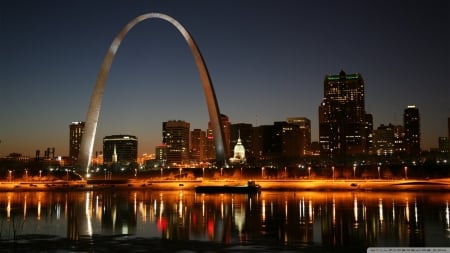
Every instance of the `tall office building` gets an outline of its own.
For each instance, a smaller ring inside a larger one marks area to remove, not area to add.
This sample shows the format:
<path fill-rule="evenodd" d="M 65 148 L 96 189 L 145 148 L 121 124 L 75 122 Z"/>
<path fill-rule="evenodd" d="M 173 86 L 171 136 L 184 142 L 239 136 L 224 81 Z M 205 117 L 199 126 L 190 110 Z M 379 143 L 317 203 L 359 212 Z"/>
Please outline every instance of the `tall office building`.
<path fill-rule="evenodd" d="M 346 74 L 343 70 L 337 75 L 326 75 L 324 82 L 324 96 L 322 102 L 319 107 L 319 139 L 321 147 L 321 153 L 336 159 L 344 159 L 348 155 L 362 154 L 367 152 L 366 147 L 367 134 L 365 130 L 366 123 L 364 84 L 363 77 L 359 74 Z"/>
<path fill-rule="evenodd" d="M 225 143 L 224 144 L 225 156 L 226 158 L 230 158 L 232 155 L 230 142 L 231 134 L 231 122 L 229 121 L 229 117 L 223 114 L 221 114 L 221 121 L 223 128 L 224 139 Z"/>
<path fill-rule="evenodd" d="M 190 123 L 184 121 L 178 120 L 171 120 L 163 123 L 163 144 L 167 144 L 167 164 L 170 166 L 177 164 L 184 164 L 189 162 L 190 134 Z"/>
<path fill-rule="evenodd" d="M 409 105 L 404 111 L 403 120 L 405 133 L 404 138 L 404 144 L 406 149 L 406 153 L 415 158 L 419 158 L 420 152 L 420 143 L 421 139 L 420 128 L 420 122 L 419 109 L 414 105 Z"/>
<path fill-rule="evenodd" d="M 381 124 L 374 132 L 373 141 L 375 152 L 378 156 L 386 156 L 391 155 L 394 153 L 395 149 L 395 129 L 393 125 L 391 124 L 387 125 Z"/>
<path fill-rule="evenodd" d="M 155 159 L 157 164 L 161 167 L 165 167 L 167 162 L 167 149 L 168 151 L 167 145 L 163 144 L 160 144 L 156 146 L 155 151 Z"/>
<path fill-rule="evenodd" d="M 231 124 L 227 115 L 221 114 L 221 122 L 223 130 L 224 140 L 224 144 L 223 142 L 225 156 L 227 159 L 230 158 L 232 152 L 231 151 L 231 141 L 230 143 L 231 135 Z M 216 156 L 215 151 L 215 145 L 211 122 L 208 122 L 208 127 L 206 135 L 207 136 L 206 145 L 206 156 L 207 160 L 214 160 Z"/>
<path fill-rule="evenodd" d="M 290 124 L 296 125 L 299 127 L 300 133 L 299 146 L 300 144 L 300 154 L 301 156 L 305 155 L 310 152 L 311 138 L 311 122 L 308 118 L 302 117 L 289 117 L 291 118 L 287 118 L 286 122 Z"/>
<path fill-rule="evenodd" d="M 111 135 L 103 137 L 103 160 L 104 164 L 117 163 L 127 165 L 134 162 L 137 162 L 137 157 L 138 141 L 136 136 L 128 135 Z"/>
<path fill-rule="evenodd" d="M 69 126 L 70 130 L 70 134 L 69 141 L 70 143 L 69 148 L 69 152 L 70 162 L 73 164 L 77 164 L 81 143 L 81 142 L 84 131 L 85 122 L 72 122 Z"/>
<path fill-rule="evenodd" d="M 252 151 L 256 159 L 260 161 L 265 161 L 279 159 L 282 153 L 282 137 L 281 133 L 282 129 L 280 124 L 278 124 L 276 129 L 275 125 L 263 125 L 257 126 L 253 128 L 253 137 L 252 141 L 253 147 L 252 146 L 253 151 Z"/>
<path fill-rule="evenodd" d="M 191 139 L 190 144 L 191 142 L 190 149 L 190 155 L 191 161 L 197 163 L 205 161 L 206 141 L 206 133 L 200 129 L 194 129 L 191 133 Z"/>

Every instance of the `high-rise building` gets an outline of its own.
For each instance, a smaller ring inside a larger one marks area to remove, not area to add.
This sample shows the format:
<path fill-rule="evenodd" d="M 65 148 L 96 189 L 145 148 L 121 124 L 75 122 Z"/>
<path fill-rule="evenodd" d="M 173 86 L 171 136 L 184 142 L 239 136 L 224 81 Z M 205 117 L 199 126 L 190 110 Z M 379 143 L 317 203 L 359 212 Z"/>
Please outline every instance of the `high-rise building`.
<path fill-rule="evenodd" d="M 304 154 L 304 143 L 302 143 L 302 131 L 299 125 L 286 122 L 274 122 L 275 130 L 275 135 L 281 135 L 281 157 L 286 158 L 292 159 L 293 158 L 297 158 Z M 281 132 L 277 131 L 281 130 Z"/>
<path fill-rule="evenodd" d="M 171 120 L 163 123 L 163 144 L 167 144 L 167 162 L 169 166 L 175 165 L 184 164 L 189 162 L 190 138 L 189 139 L 190 131 L 190 123 L 185 121 L 177 120 Z"/>
<path fill-rule="evenodd" d="M 221 118 L 220 118 L 223 130 L 224 140 L 224 144 L 223 142 L 225 156 L 227 159 L 230 158 L 231 153 L 231 141 L 230 143 L 231 133 L 231 124 L 227 115 L 221 114 Z M 216 156 L 215 151 L 215 145 L 211 122 L 208 122 L 208 127 L 206 135 L 207 136 L 206 145 L 206 156 L 207 160 L 214 160 Z"/>
<path fill-rule="evenodd" d="M 365 114 L 365 124 L 363 136 L 365 143 L 365 148 L 364 152 L 370 154 L 372 153 L 373 145 L 373 118 L 372 114 Z"/>
<path fill-rule="evenodd" d="M 230 142 L 231 134 L 231 122 L 229 121 L 229 117 L 223 114 L 221 114 L 221 121 L 223 129 L 224 139 L 225 143 L 224 144 L 225 156 L 226 158 L 230 158 L 232 153 L 231 148 Z"/>
<path fill-rule="evenodd" d="M 413 158 L 419 158 L 420 152 L 421 151 L 420 146 L 421 139 L 420 128 L 420 122 L 419 109 L 414 105 L 409 105 L 404 111 L 403 120 L 405 133 L 404 138 L 404 144 L 406 149 L 406 153 Z"/>
<path fill-rule="evenodd" d="M 438 149 L 440 153 L 450 153 L 450 141 L 448 137 L 439 137 L 438 140 Z"/>
<path fill-rule="evenodd" d="M 77 164 L 81 143 L 81 142 L 84 131 L 85 122 L 72 122 L 69 126 L 70 130 L 70 134 L 69 141 L 70 143 L 69 148 L 69 152 L 70 162 L 73 164 Z"/>
<path fill-rule="evenodd" d="M 252 141 L 253 147 L 253 153 L 256 159 L 260 161 L 264 161 L 275 160 L 281 158 L 282 152 L 282 124 L 275 122 L 275 125 L 261 125 L 253 128 L 253 137 Z"/>
<path fill-rule="evenodd" d="M 194 129 L 191 133 L 190 157 L 193 162 L 197 163 L 205 161 L 206 141 L 206 133 L 200 129 Z"/>
<path fill-rule="evenodd" d="M 286 122 L 290 124 L 297 125 L 299 128 L 300 134 L 299 145 L 300 151 L 300 155 L 305 155 L 310 152 L 311 138 L 311 122 L 308 118 L 302 117 L 289 117 L 291 118 L 287 118 Z"/>
<path fill-rule="evenodd" d="M 167 149 L 168 151 L 167 145 L 163 144 L 159 144 L 161 145 L 157 145 L 155 149 L 155 159 L 157 164 L 161 167 L 165 167 L 167 162 Z"/>
<path fill-rule="evenodd" d="M 321 104 L 319 107 L 319 139 L 321 147 L 321 153 L 337 159 L 344 159 L 347 155 L 362 154 L 367 152 L 366 147 L 367 134 L 365 130 L 366 125 L 366 121 L 364 83 L 362 76 L 359 74 L 346 74 L 343 70 L 337 75 L 326 75 L 324 82 L 324 96 Z"/>
<path fill-rule="evenodd" d="M 395 149 L 395 129 L 393 125 L 391 124 L 387 125 L 381 124 L 374 132 L 373 141 L 375 152 L 378 156 L 386 156 L 391 155 L 394 153 Z"/>
<path fill-rule="evenodd" d="M 215 152 L 215 148 L 213 131 L 211 127 L 211 123 L 209 122 L 208 124 L 208 128 L 206 132 L 206 146 L 205 155 L 206 155 L 205 159 L 209 161 L 213 161 L 215 158 L 216 157 Z"/>
<path fill-rule="evenodd" d="M 127 165 L 134 162 L 137 162 L 137 157 L 138 141 L 136 136 L 128 135 L 111 135 L 103 137 L 103 160 L 104 164 L 117 163 Z"/>

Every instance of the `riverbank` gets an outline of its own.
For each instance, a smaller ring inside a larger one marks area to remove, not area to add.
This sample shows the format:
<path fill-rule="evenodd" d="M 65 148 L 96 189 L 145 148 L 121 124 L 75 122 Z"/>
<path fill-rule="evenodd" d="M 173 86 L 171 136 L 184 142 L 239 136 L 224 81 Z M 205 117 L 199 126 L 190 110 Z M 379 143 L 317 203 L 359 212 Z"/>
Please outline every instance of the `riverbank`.
<path fill-rule="evenodd" d="M 263 191 L 450 191 L 450 178 L 443 179 L 421 180 L 256 180 L 256 183 L 260 185 Z M 130 189 L 173 190 L 194 190 L 196 186 L 203 185 L 226 185 L 235 186 L 248 184 L 246 180 L 143 180 L 139 180 L 134 179 L 120 182 L 105 180 L 98 181 L 94 184 L 90 184 L 85 181 L 63 181 L 41 182 L 0 182 L 0 191 L 76 191 L 117 189 L 120 190 Z"/>

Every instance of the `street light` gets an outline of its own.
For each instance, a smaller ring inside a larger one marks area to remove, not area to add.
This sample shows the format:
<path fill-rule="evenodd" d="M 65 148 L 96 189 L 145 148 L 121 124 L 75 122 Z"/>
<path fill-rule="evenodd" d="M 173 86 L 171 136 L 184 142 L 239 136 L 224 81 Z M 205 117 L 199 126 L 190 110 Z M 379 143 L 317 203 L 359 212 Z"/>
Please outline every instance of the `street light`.
<path fill-rule="evenodd" d="M 28 171 L 29 170 L 25 169 L 25 173 L 26 175 L 25 180 L 28 181 Z"/>
<path fill-rule="evenodd" d="M 404 167 L 405 173 L 405 179 L 408 179 L 407 172 L 408 167 L 406 166 Z"/>
<path fill-rule="evenodd" d="M 163 177 L 163 168 L 162 167 L 160 168 L 161 174 L 161 180 Z"/>
<path fill-rule="evenodd" d="M 11 183 L 12 179 L 12 171 L 10 170 L 8 170 L 9 174 L 9 180 Z"/>
<path fill-rule="evenodd" d="M 261 178 L 263 178 L 264 174 L 264 167 L 261 167 Z"/>
<path fill-rule="evenodd" d="M 334 174 L 334 166 L 332 166 L 332 175 L 333 181 L 335 177 Z"/>
<path fill-rule="evenodd" d="M 203 166 L 202 170 L 203 174 L 202 177 L 204 180 L 205 174 L 205 168 Z"/>
<path fill-rule="evenodd" d="M 39 170 L 39 181 L 41 181 L 42 170 Z"/>
<path fill-rule="evenodd" d="M 356 164 L 354 164 L 353 167 L 353 173 L 355 175 L 353 175 L 355 179 L 356 175 L 355 177 L 356 169 Z"/>
<path fill-rule="evenodd" d="M 377 167 L 378 171 L 378 179 L 380 179 L 380 166 Z"/>
<path fill-rule="evenodd" d="M 311 176 L 311 166 L 309 166 L 308 169 L 309 179 Z"/>

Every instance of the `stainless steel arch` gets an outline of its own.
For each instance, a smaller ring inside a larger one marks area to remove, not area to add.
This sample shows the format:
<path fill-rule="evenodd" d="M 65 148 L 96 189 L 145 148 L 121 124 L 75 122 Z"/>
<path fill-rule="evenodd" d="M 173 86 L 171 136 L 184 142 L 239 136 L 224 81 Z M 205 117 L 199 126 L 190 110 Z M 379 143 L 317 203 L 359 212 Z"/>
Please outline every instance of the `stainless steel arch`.
<path fill-rule="evenodd" d="M 100 110 L 102 98 L 106 82 L 112 62 L 119 47 L 126 34 L 137 24 L 147 19 L 156 18 L 167 21 L 176 27 L 183 36 L 190 48 L 197 66 L 204 91 L 210 119 L 213 129 L 216 153 L 216 161 L 221 166 L 226 164 L 224 145 L 224 139 L 223 128 L 220 119 L 220 113 L 217 101 L 211 80 L 203 58 L 194 40 L 187 30 L 177 21 L 173 18 L 165 14 L 159 13 L 148 13 L 139 16 L 130 21 L 120 32 L 115 38 L 110 46 L 99 71 L 91 99 L 86 119 L 84 132 L 80 149 L 79 160 L 79 165 L 88 172 L 90 165 L 96 131 Z"/>

